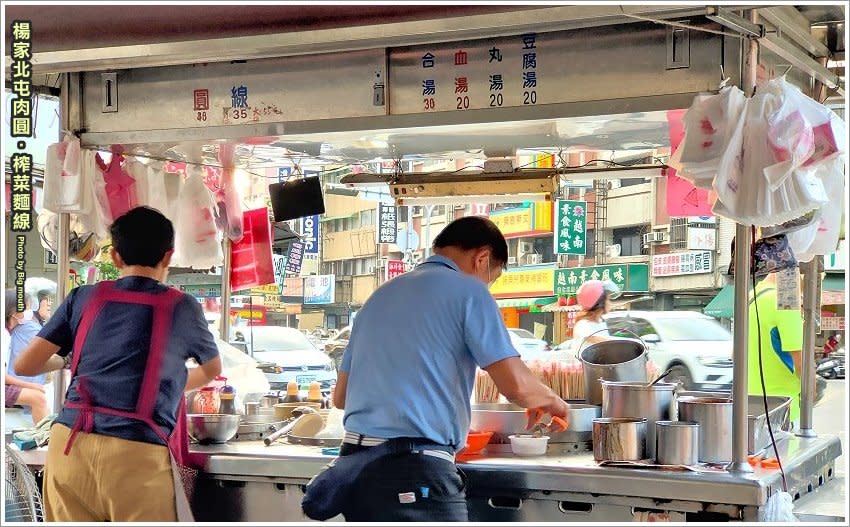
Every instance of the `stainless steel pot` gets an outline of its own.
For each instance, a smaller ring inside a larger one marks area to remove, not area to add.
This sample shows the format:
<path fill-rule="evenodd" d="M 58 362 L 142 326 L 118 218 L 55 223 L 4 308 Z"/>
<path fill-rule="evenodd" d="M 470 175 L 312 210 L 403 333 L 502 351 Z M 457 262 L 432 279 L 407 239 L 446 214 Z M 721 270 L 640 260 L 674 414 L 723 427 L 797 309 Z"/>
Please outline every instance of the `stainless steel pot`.
<path fill-rule="evenodd" d="M 698 461 L 700 427 L 699 423 L 682 421 L 659 421 L 655 423 L 657 443 L 656 452 L 656 460 L 659 465 L 695 465 Z"/>
<path fill-rule="evenodd" d="M 598 418 L 593 420 L 593 428 L 592 435 L 594 459 L 598 462 L 603 461 L 637 461 L 646 458 L 647 424 L 647 418 Z"/>
<path fill-rule="evenodd" d="M 188 414 L 187 421 L 188 434 L 194 439 L 203 444 L 208 443 L 224 443 L 231 439 L 235 436 L 240 424 L 240 416 L 235 414 Z"/>
<path fill-rule="evenodd" d="M 727 463 L 732 461 L 733 456 L 732 449 L 733 405 L 731 399 L 716 397 L 679 397 L 678 402 L 678 411 L 680 419 L 699 423 L 700 427 L 698 458 L 700 462 L 715 463 Z"/>
<path fill-rule="evenodd" d="M 583 367 L 585 380 L 585 399 L 587 403 L 596 405 L 603 404 L 603 395 L 600 380 L 613 381 L 632 381 L 645 383 L 648 381 L 646 368 L 647 358 L 645 346 L 641 342 L 623 339 L 614 339 L 590 345 L 582 349 L 578 355 Z"/>
<path fill-rule="evenodd" d="M 677 420 L 677 411 L 674 394 L 677 384 L 661 382 L 649 387 L 646 382 L 613 382 L 601 380 L 603 394 L 602 417 L 631 418 L 647 418 L 647 451 L 648 457 L 655 458 L 655 421 Z"/>

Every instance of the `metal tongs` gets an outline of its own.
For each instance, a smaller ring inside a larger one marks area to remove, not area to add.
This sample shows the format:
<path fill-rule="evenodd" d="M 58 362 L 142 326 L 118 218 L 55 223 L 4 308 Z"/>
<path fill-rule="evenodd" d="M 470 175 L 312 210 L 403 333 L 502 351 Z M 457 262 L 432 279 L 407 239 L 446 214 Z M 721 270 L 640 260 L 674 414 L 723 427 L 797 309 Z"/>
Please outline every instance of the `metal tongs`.
<path fill-rule="evenodd" d="M 548 423 L 540 422 L 546 412 L 539 408 L 534 409 L 526 409 L 526 414 L 529 419 L 529 424 L 527 427 L 533 436 L 538 437 L 554 433 L 566 431 L 568 424 L 566 420 L 560 417 L 552 417 Z"/>

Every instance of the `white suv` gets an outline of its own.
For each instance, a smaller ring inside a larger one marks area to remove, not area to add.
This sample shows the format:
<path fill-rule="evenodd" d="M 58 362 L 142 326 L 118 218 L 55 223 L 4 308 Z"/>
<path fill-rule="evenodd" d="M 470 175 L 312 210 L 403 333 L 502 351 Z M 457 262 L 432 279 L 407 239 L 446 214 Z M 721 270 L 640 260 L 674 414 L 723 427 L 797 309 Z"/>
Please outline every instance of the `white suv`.
<path fill-rule="evenodd" d="M 694 311 L 621 311 L 607 314 L 605 318 L 610 334 L 625 337 L 633 337 L 632 332 L 641 337 L 647 347 L 648 357 L 658 369 L 659 373 L 672 366 L 673 370 L 665 380 L 681 380 L 686 389 L 711 390 L 727 390 L 731 388 L 733 369 L 732 353 L 733 339 L 731 332 L 722 326 L 713 318 Z"/>

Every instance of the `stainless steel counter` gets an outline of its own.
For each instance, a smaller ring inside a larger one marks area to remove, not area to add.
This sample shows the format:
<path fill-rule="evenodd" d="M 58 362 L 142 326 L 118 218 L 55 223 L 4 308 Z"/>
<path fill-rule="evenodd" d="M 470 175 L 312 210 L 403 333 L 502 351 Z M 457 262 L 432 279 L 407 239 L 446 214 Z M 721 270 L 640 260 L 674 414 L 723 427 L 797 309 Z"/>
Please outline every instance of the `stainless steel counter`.
<path fill-rule="evenodd" d="M 553 520 L 568 521 L 625 520 L 638 509 L 687 513 L 706 520 L 717 518 L 756 520 L 769 495 L 781 489 L 780 471 L 757 469 L 753 474 L 706 473 L 597 466 L 589 452 L 537 458 L 519 458 L 509 454 L 488 455 L 461 465 L 469 480 L 470 516 L 478 521 L 499 520 Z M 321 448 L 280 443 L 266 448 L 261 442 L 235 442 L 224 445 L 191 447 L 193 451 L 209 455 L 206 474 L 221 487 L 250 486 L 275 484 L 279 495 L 286 494 L 287 504 L 298 508 L 296 516 L 260 516 L 284 521 L 300 518 L 300 488 L 332 458 L 321 454 Z M 791 437 L 780 444 L 780 455 L 783 461 L 790 493 L 798 499 L 821 488 L 823 496 L 837 493 L 826 488 L 833 488 L 834 461 L 842 452 L 837 436 L 821 436 L 814 438 Z M 838 494 L 843 500 L 843 480 Z"/>

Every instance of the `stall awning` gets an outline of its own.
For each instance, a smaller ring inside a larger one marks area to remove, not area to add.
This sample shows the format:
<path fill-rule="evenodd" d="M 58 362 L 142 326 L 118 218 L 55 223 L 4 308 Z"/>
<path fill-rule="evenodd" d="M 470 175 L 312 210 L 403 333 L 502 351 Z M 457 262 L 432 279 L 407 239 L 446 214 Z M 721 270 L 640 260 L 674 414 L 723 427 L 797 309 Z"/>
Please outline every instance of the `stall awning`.
<path fill-rule="evenodd" d="M 529 298 L 507 299 L 497 299 L 497 305 L 501 308 L 529 308 L 549 304 L 556 301 L 557 297 L 545 297 L 541 298 Z"/>
<path fill-rule="evenodd" d="M 827 274 L 822 283 L 822 292 L 821 301 L 822 305 L 841 305 L 845 304 L 845 274 Z"/>
<path fill-rule="evenodd" d="M 732 318 L 734 309 L 734 285 L 728 283 L 720 291 L 703 309 L 704 314 L 718 318 Z"/>

